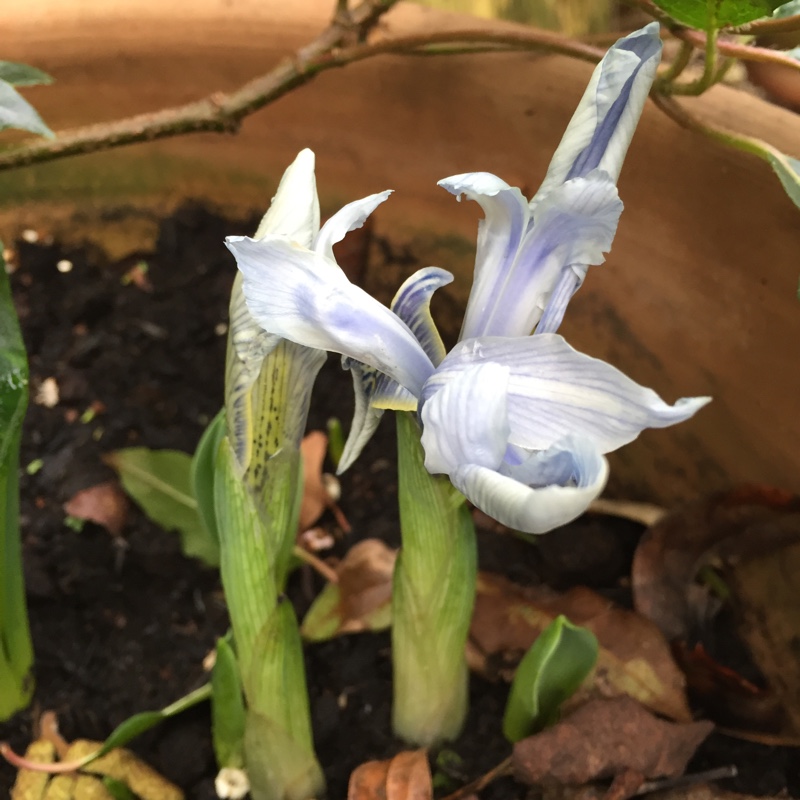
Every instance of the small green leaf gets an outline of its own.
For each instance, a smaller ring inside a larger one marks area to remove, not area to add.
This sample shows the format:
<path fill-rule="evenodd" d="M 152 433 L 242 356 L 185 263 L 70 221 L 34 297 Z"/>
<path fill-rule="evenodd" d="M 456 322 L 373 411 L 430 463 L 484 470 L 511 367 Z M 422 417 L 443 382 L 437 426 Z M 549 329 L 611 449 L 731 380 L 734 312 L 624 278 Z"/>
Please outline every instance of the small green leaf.
<path fill-rule="evenodd" d="M 119 474 L 124 489 L 142 508 L 148 517 L 167 530 L 179 530 L 183 551 L 186 555 L 198 558 L 212 566 L 219 565 L 219 549 L 216 541 L 202 523 L 191 485 L 191 458 L 187 453 L 171 450 L 150 450 L 146 448 L 127 448 L 107 455 L 106 460 Z"/>
<path fill-rule="evenodd" d="M 767 157 L 770 163 L 777 175 L 784 189 L 794 204 L 800 209 L 800 160 L 785 155 L 771 148 L 767 152 Z"/>
<path fill-rule="evenodd" d="M 14 128 L 28 131 L 52 138 L 54 134 L 41 118 L 38 113 L 13 87 L 10 83 L 0 79 L 0 130 L 7 128 Z"/>
<path fill-rule="evenodd" d="M 21 86 L 44 85 L 50 84 L 54 81 L 48 74 L 34 67 L 24 64 L 6 61 L 0 61 L 0 80 L 4 81 L 14 86 Z"/>
<path fill-rule="evenodd" d="M 211 684 L 206 684 L 159 711 L 150 711 L 137 714 L 129 718 L 119 725 L 104 742 L 102 746 L 91 758 L 87 763 L 106 754 L 115 748 L 122 747 L 135 738 L 168 718 L 175 716 L 192 707 L 210 698 L 212 693 Z"/>
<path fill-rule="evenodd" d="M 703 30 L 708 30 L 713 27 L 717 28 L 736 27 L 770 15 L 781 5 L 780 0 L 718 0 L 710 3 L 703 0 L 655 0 L 656 4 L 674 19 L 682 24 Z"/>
<path fill-rule="evenodd" d="M 240 672 L 235 653 L 228 640 L 229 636 L 218 640 L 216 650 L 216 658 L 212 674 L 212 733 L 214 750 L 218 767 L 242 768 L 244 764 L 244 741 L 246 712 L 244 702 Z"/>
<path fill-rule="evenodd" d="M 109 795 L 115 800 L 139 800 L 139 796 L 134 793 L 124 782 L 107 775 L 102 777 L 102 782 Z"/>
<path fill-rule="evenodd" d="M 190 477 L 193 494 L 196 501 L 200 518 L 209 534 L 218 545 L 219 537 L 214 504 L 214 491 L 215 463 L 220 444 L 226 432 L 226 416 L 223 408 L 208 425 L 199 442 L 191 461 Z"/>
<path fill-rule="evenodd" d="M 345 439 L 341 422 L 338 418 L 334 417 L 327 420 L 328 444 L 328 455 L 334 467 L 338 467 L 340 461 L 345 448 Z"/>
<path fill-rule="evenodd" d="M 590 631 L 572 624 L 561 614 L 539 636 L 523 658 L 514 677 L 503 721 L 503 733 L 509 741 L 516 742 L 540 730 L 555 721 L 560 707 L 580 686 L 593 669 L 598 657 L 599 647 L 596 637 Z"/>

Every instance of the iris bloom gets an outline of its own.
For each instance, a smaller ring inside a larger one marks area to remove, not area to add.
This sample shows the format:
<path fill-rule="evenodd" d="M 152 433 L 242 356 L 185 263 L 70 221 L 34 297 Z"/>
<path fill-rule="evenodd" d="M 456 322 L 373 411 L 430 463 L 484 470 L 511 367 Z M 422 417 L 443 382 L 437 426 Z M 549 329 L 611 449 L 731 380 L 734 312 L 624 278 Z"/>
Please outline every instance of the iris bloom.
<path fill-rule="evenodd" d="M 590 265 L 600 264 L 612 241 L 622 208 L 615 181 L 657 68 L 661 47 L 656 22 L 617 42 L 600 63 L 552 161 L 541 188 L 529 203 L 517 189 L 488 173 L 469 173 L 440 181 L 445 189 L 478 201 L 486 214 L 479 231 L 474 281 L 458 345 L 447 355 L 428 311 L 431 294 L 453 277 L 437 267 L 420 270 L 404 283 L 389 310 L 348 281 L 327 246 L 310 249 L 285 237 L 227 238 L 244 278 L 244 293 L 252 316 L 265 330 L 306 346 L 344 354 L 356 377 L 357 411 L 348 460 L 364 445 L 382 408 L 417 409 L 428 471 L 447 474 L 456 488 L 478 507 L 507 526 L 531 533 L 542 533 L 576 518 L 604 488 L 609 470 L 604 455 L 633 440 L 644 428 L 669 426 L 687 419 L 708 402 L 708 398 L 687 398 L 670 405 L 610 365 L 576 351 L 556 332 L 568 301 L 581 284 Z M 344 208 L 338 215 L 337 230 L 353 229 L 386 196 L 386 192 Z"/>

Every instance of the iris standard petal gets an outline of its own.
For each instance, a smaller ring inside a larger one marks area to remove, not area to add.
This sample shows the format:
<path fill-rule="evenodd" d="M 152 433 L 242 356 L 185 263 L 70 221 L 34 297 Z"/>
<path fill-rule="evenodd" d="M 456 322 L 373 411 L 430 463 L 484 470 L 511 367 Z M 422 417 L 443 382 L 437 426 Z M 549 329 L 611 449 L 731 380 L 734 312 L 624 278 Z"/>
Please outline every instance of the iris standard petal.
<path fill-rule="evenodd" d="M 569 485 L 549 484 L 530 485 L 485 467 L 474 465 L 464 465 L 450 474 L 451 481 L 474 505 L 506 526 L 526 533 L 537 534 L 545 533 L 578 517 L 603 490 L 608 476 L 608 463 L 589 442 L 574 450 L 575 440 L 569 440 L 535 456 L 541 479 L 564 476 L 569 472 L 572 477 Z"/>
<path fill-rule="evenodd" d="M 464 339 L 486 334 L 492 317 L 496 310 L 499 293 L 513 266 L 518 247 L 527 230 L 530 217 L 527 201 L 518 188 L 510 186 L 499 178 L 489 173 L 468 173 L 441 180 L 438 184 L 459 198 L 462 194 L 479 203 L 485 214 L 479 225 L 474 277 L 460 336 Z"/>
<path fill-rule="evenodd" d="M 541 187 L 531 202 L 533 209 L 554 188 L 570 178 L 585 176 L 594 169 L 604 169 L 616 182 L 635 128 L 640 116 L 659 64 L 662 46 L 657 22 L 653 22 L 615 43 L 598 65 L 557 149 Z"/>
<path fill-rule="evenodd" d="M 347 233 L 361 227 L 372 212 L 390 196 L 392 190 L 387 190 L 350 203 L 346 205 L 332 216 L 322 227 L 313 245 L 314 251 L 335 262 L 332 247 L 343 239 Z"/>
<path fill-rule="evenodd" d="M 415 395 L 419 395 L 423 384 L 433 371 L 433 365 L 407 326 L 387 308 L 348 281 L 344 273 L 323 256 L 276 237 L 267 237 L 258 241 L 244 237 L 227 237 L 226 244 L 233 253 L 244 276 L 243 288 L 248 307 L 255 320 L 266 330 L 305 346 L 337 352 L 369 365 L 387 374 Z"/>
<path fill-rule="evenodd" d="M 315 154 L 309 149 L 304 149 L 298 155 L 292 164 L 286 169 L 270 206 L 258 227 L 254 238 L 259 239 L 267 235 L 283 236 L 305 247 L 310 247 L 319 231 L 320 221 L 320 214 L 314 169 L 315 165 Z"/>
<path fill-rule="evenodd" d="M 445 348 L 430 312 L 430 302 L 435 291 L 453 281 L 453 275 L 448 271 L 435 267 L 427 267 L 417 271 L 403 283 L 393 299 L 390 308 L 412 331 L 434 365 L 438 365 L 445 356 Z"/>
<path fill-rule="evenodd" d="M 507 387 L 510 369 L 495 363 L 487 363 L 466 368 L 455 375 L 430 397 L 420 410 L 423 429 L 421 440 L 425 453 L 425 468 L 432 473 L 449 473 L 467 463 L 495 469 L 500 465 L 508 445 Z"/>
<path fill-rule="evenodd" d="M 493 307 L 484 315 L 484 336 L 528 336 L 538 322 L 564 270 L 573 265 L 593 265 L 603 263 L 605 253 L 610 249 L 623 206 L 614 183 L 602 172 L 597 171 L 586 178 L 573 179 L 554 189 L 537 208 L 533 224 L 521 243 L 513 266 L 496 288 Z"/>
<path fill-rule="evenodd" d="M 451 351 L 425 386 L 421 401 L 426 404 L 428 398 L 470 366 L 492 363 L 508 366 L 510 373 L 508 388 L 508 409 L 511 443 L 533 450 L 545 450 L 570 433 L 593 440 L 601 452 L 610 452 L 635 439 L 643 429 L 664 427 L 687 420 L 711 400 L 707 397 L 684 398 L 671 405 L 664 402 L 653 390 L 641 386 L 607 363 L 576 351 L 558 334 L 543 334 L 538 336 L 517 338 L 489 337 L 461 342 Z"/>

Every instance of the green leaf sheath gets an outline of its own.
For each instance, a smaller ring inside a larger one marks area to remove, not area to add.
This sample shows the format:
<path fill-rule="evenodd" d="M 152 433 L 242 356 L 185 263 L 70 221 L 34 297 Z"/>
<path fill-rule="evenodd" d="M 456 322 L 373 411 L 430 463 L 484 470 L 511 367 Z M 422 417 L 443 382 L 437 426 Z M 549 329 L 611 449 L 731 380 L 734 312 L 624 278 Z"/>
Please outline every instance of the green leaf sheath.
<path fill-rule="evenodd" d="M 33 653 L 28 622 L 23 577 L 19 519 L 19 455 L 21 428 L 28 400 L 28 370 L 26 354 L 11 294 L 10 284 L 2 257 L 3 248 L 0 242 L 0 501 L 3 505 L 0 521 L 3 527 L 0 533 L 0 719 L 5 719 L 26 706 L 33 693 L 32 667 Z"/>
<path fill-rule="evenodd" d="M 515 742 L 539 731 L 556 720 L 562 703 L 573 695 L 592 671 L 597 661 L 599 646 L 594 634 L 583 628 L 573 625 L 563 615 L 556 618 L 538 637 L 518 666 L 511 689 L 503 721 L 503 733 L 509 741 Z"/>
<path fill-rule="evenodd" d="M 223 408 L 209 424 L 203 434 L 192 458 L 190 472 L 190 483 L 201 521 L 209 535 L 216 544 L 218 565 L 218 555 L 219 539 L 214 506 L 214 483 L 216 456 L 221 442 L 226 433 L 226 420 Z"/>
<path fill-rule="evenodd" d="M 427 745 L 456 737 L 461 731 L 468 706 L 468 674 L 465 658 L 465 648 L 475 596 L 477 563 L 474 525 L 464 500 L 445 477 L 430 475 L 425 468 L 419 428 L 412 413 L 397 413 L 399 493 L 402 545 L 394 573 L 392 608 L 392 634 L 394 673 L 393 723 L 396 733 L 409 742 Z"/>
<path fill-rule="evenodd" d="M 216 658 L 212 674 L 212 732 L 214 749 L 217 763 L 219 767 L 243 768 L 244 764 L 245 709 L 241 677 L 235 653 L 227 637 L 217 641 Z"/>
<path fill-rule="evenodd" d="M 783 3 L 775 0 L 716 0 L 710 3 L 705 0 L 655 0 L 655 4 L 677 21 L 685 25 L 707 31 L 712 27 L 721 28 L 741 26 L 760 18 L 769 16 Z"/>

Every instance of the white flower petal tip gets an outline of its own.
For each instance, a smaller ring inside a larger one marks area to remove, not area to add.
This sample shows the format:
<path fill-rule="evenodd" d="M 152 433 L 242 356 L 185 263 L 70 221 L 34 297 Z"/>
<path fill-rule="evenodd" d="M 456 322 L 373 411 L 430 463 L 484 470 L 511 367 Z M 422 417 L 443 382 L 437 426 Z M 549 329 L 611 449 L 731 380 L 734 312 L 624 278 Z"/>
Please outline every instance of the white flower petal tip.
<path fill-rule="evenodd" d="M 534 208 L 549 191 L 571 178 L 582 177 L 597 168 L 605 170 L 613 181 L 617 180 L 626 153 L 656 74 L 662 50 L 658 23 L 651 23 L 643 28 L 618 41 L 612 46 L 598 65 L 554 155 L 543 183 L 531 203 Z"/>
<path fill-rule="evenodd" d="M 333 260 L 333 252 L 332 247 L 343 239 L 347 233 L 362 227 L 367 219 L 377 207 L 388 199 L 394 190 L 387 190 L 347 204 L 333 215 L 321 228 L 314 244 L 315 251 Z"/>
<path fill-rule="evenodd" d="M 267 235 L 276 235 L 283 236 L 304 246 L 310 247 L 318 233 L 320 222 L 320 214 L 315 175 L 315 154 L 309 149 L 303 149 L 284 173 L 270 207 L 259 224 L 254 238 L 259 239 Z"/>
<path fill-rule="evenodd" d="M 437 185 L 445 189 L 452 194 L 460 201 L 463 194 L 474 200 L 478 196 L 493 197 L 503 191 L 509 190 L 521 194 L 519 189 L 512 187 L 496 175 L 486 172 L 474 172 L 456 175 L 438 181 Z"/>
<path fill-rule="evenodd" d="M 526 480 L 476 465 L 465 465 L 451 474 L 451 482 L 475 505 L 489 515 L 508 527 L 529 534 L 542 534 L 568 523 L 584 513 L 590 504 L 604 489 L 609 473 L 608 462 L 590 442 L 569 438 L 549 450 L 533 454 L 528 462 L 516 468 L 506 467 L 505 472 L 516 472 Z M 562 481 L 541 485 L 541 481 Z"/>

